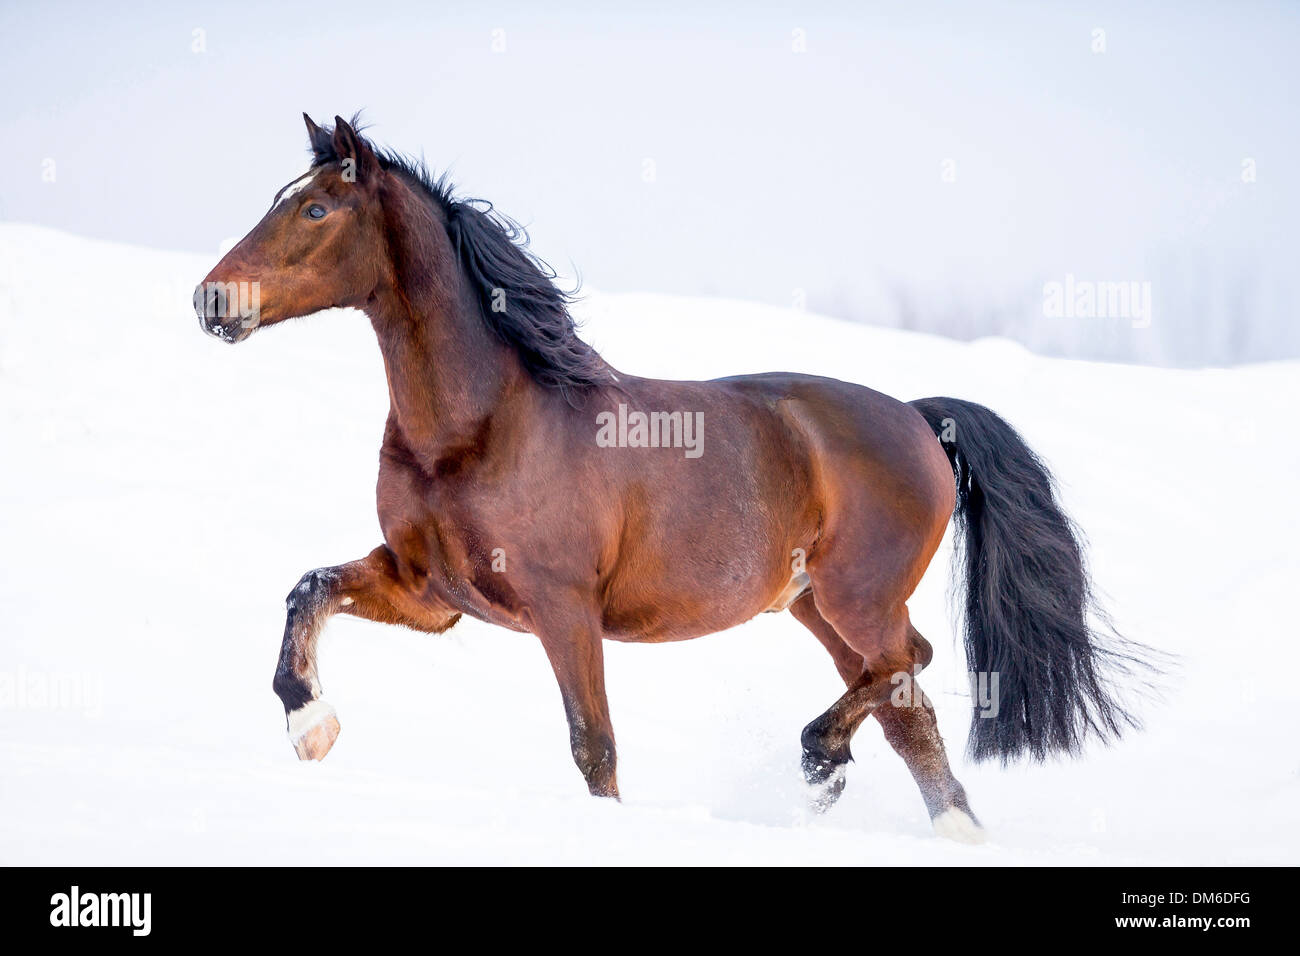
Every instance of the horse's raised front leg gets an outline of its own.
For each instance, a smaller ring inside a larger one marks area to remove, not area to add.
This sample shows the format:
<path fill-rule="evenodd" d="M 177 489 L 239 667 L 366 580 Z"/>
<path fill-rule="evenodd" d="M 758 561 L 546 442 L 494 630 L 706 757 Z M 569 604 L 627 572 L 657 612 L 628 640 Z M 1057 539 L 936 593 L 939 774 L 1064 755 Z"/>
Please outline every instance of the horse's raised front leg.
<path fill-rule="evenodd" d="M 451 609 L 430 605 L 400 578 L 391 550 L 381 545 L 364 559 L 337 566 L 307 572 L 286 598 L 287 616 L 285 631 L 273 687 L 284 705 L 290 739 L 300 759 L 322 760 L 335 741 L 341 728 L 332 707 L 322 699 L 316 663 L 316 642 L 327 619 L 339 611 L 378 622 L 400 624 L 424 632 L 441 632 L 452 626 L 460 616 Z"/>
<path fill-rule="evenodd" d="M 547 621 L 538 623 L 535 630 L 542 643 L 558 681 L 570 730 L 570 742 L 574 760 L 593 795 L 618 798 L 615 740 L 605 690 L 602 637 L 596 615 L 561 613 L 549 615 Z"/>

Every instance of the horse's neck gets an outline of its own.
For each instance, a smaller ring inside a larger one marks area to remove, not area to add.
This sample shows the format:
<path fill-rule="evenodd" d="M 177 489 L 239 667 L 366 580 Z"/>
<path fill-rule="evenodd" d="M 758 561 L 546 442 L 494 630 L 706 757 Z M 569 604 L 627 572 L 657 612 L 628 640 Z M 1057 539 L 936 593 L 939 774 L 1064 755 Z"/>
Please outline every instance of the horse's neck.
<path fill-rule="evenodd" d="M 515 352 L 494 335 L 478 313 L 478 305 L 459 278 L 459 268 L 444 232 L 430 244 L 427 238 L 423 263 L 403 262 L 393 273 L 399 277 L 421 277 L 401 288 L 397 278 L 391 288 L 379 290 L 367 310 L 378 337 L 387 375 L 393 419 L 411 453 L 428 466 L 458 448 L 478 442 L 485 433 L 502 431 L 495 419 L 509 417 L 516 426 L 521 410 L 533 407 L 529 392 L 537 388 L 522 366 Z"/>

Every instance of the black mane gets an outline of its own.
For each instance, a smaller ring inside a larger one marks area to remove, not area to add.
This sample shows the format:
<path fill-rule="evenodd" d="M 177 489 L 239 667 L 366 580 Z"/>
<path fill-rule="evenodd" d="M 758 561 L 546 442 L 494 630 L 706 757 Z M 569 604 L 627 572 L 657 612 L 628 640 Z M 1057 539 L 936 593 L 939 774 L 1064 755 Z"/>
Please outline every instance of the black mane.
<path fill-rule="evenodd" d="M 531 376 L 540 384 L 565 391 L 584 388 L 609 380 L 611 372 L 599 354 L 578 336 L 569 308 L 578 291 L 567 292 L 555 286 L 556 271 L 529 250 L 527 230 L 482 199 L 457 199 L 447 175 L 435 178 L 423 162 L 366 141 L 383 170 L 394 172 L 425 193 L 444 214 L 447 230 L 463 272 L 473 286 L 483 319 L 500 338 L 514 348 Z M 313 168 L 337 160 L 327 128 L 313 143 Z"/>

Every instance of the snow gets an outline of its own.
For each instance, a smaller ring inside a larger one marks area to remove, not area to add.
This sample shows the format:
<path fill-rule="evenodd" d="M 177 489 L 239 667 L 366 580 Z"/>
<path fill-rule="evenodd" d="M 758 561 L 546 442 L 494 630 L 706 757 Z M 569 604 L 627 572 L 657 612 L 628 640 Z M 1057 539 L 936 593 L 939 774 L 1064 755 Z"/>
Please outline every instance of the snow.
<path fill-rule="evenodd" d="M 0 224 L 0 543 L 0 864 L 293 863 L 1294 864 L 1300 861 L 1294 673 L 1299 654 L 1290 600 L 1300 573 L 1293 492 L 1300 456 L 1290 426 L 1300 362 L 1194 372 L 1043 359 L 1008 341 L 955 342 L 734 301 L 591 293 L 580 307 L 588 337 L 619 369 L 682 378 L 789 368 L 859 381 L 906 399 L 939 393 L 980 401 L 1007 416 L 1058 472 L 1068 506 L 1090 537 L 1095 574 L 1123 631 L 1180 657 L 1141 733 L 1076 761 L 1007 768 L 966 763 L 964 667 L 947 602 L 948 543 L 911 602 L 913 620 L 938 650 L 923 682 L 989 843 L 972 847 L 936 838 L 908 772 L 870 721 L 856 737 L 845 796 L 825 817 L 811 814 L 799 772 L 799 730 L 843 689 L 827 654 L 790 615 L 766 615 L 731 632 L 674 646 L 607 645 L 608 686 L 619 746 L 622 804 L 590 798 L 571 760 L 560 697 L 536 639 L 466 620 L 437 638 L 342 617 L 327 625 L 320 657 L 321 681 L 344 729 L 324 763 L 299 763 L 286 737 L 283 710 L 270 685 L 283 627 L 283 598 L 305 570 L 361 557 L 379 542 L 373 494 L 387 396 L 374 336 L 360 313 L 331 312 L 260 333 L 234 349 L 200 333 L 189 294 L 216 259 L 93 242 L 32 226 Z"/>

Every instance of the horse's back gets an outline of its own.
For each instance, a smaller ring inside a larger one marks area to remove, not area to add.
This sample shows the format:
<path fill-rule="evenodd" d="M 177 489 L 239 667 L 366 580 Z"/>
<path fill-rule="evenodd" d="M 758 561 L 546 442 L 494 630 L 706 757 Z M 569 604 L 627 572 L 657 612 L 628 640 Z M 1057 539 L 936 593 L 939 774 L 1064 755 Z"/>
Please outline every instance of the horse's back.
<path fill-rule="evenodd" d="M 912 496 L 936 499 L 935 504 L 945 516 L 952 509 L 952 474 L 948 460 L 929 425 L 915 408 L 891 396 L 862 385 L 824 377 L 789 373 L 768 373 L 715 380 L 721 385 L 760 397 L 798 433 L 805 451 L 822 468 L 829 466 L 848 472 L 847 476 L 881 490 L 891 490 Z"/>

